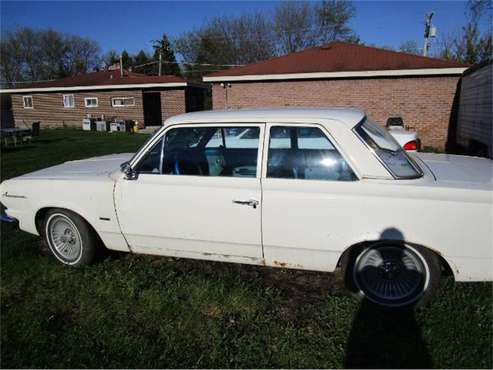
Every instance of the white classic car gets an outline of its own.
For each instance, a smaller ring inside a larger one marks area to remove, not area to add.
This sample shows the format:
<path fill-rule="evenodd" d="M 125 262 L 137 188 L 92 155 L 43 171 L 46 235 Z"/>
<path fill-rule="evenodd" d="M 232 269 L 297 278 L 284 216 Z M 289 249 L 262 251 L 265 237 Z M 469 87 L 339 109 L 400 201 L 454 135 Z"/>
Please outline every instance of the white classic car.
<path fill-rule="evenodd" d="M 195 112 L 170 118 L 136 154 L 120 154 L 69 162 L 4 181 L 1 185 L 1 201 L 6 208 L 6 216 L 17 219 L 22 230 L 43 236 L 55 257 L 66 265 L 78 266 L 92 263 L 97 248 L 139 253 L 332 272 L 341 266 L 348 286 L 355 294 L 381 305 L 394 307 L 412 305 L 427 299 L 437 286 L 443 272 L 453 274 L 456 281 L 483 281 L 492 279 L 492 160 L 471 157 L 404 152 L 385 129 L 368 121 L 362 112 L 346 109 L 300 109 L 286 109 Z"/>
<path fill-rule="evenodd" d="M 393 137 L 405 151 L 409 151 L 414 152 L 418 150 L 420 145 L 420 142 L 416 133 L 418 132 L 412 131 L 405 127 L 404 123 L 401 117 L 389 117 L 387 121 L 386 126 L 389 132 Z"/>

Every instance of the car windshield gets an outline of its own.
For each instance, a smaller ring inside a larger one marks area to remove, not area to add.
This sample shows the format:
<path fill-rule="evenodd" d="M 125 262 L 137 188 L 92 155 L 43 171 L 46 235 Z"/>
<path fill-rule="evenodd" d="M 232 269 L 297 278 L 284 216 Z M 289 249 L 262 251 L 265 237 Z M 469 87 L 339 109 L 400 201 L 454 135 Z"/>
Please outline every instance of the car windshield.
<path fill-rule="evenodd" d="M 357 126 L 355 130 L 359 137 L 366 143 L 368 147 L 372 149 L 374 153 L 395 178 L 416 178 L 422 176 L 422 172 L 416 163 L 404 151 L 393 137 L 389 134 L 387 130 L 378 125 L 367 120 Z"/>

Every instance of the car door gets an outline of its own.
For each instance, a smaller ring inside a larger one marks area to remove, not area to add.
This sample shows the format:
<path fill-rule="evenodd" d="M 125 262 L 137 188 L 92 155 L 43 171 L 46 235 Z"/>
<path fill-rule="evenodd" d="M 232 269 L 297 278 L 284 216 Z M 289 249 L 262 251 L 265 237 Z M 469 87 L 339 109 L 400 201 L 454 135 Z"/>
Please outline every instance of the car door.
<path fill-rule="evenodd" d="M 121 179 L 117 182 L 115 192 L 115 204 L 122 231 L 133 252 L 214 259 L 233 257 L 246 257 L 254 260 L 262 258 L 261 231 L 261 189 L 260 178 L 264 131 L 264 124 L 240 124 L 196 125 L 189 124 L 169 127 L 133 167 L 138 176 L 132 180 Z M 237 137 L 246 130 L 251 131 L 247 141 Z"/>
<path fill-rule="evenodd" d="M 266 129 L 267 138 L 264 151 L 265 164 L 263 169 L 264 177 L 262 181 L 263 196 L 262 207 L 262 227 L 265 264 L 275 266 L 282 266 L 326 271 L 337 262 L 340 255 L 339 247 L 341 238 L 346 234 L 355 210 L 360 208 L 361 199 L 356 196 L 354 191 L 358 178 L 323 127 L 315 124 L 269 124 Z"/>

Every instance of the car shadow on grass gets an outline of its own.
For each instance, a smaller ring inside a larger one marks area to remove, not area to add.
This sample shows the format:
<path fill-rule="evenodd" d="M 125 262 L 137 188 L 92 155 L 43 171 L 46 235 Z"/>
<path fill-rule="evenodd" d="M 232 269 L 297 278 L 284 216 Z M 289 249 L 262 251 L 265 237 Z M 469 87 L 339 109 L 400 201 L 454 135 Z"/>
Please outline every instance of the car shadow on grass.
<path fill-rule="evenodd" d="M 432 362 L 412 308 L 390 309 L 382 308 L 364 299 L 356 311 L 345 347 L 344 362 L 344 368 L 432 368 Z M 344 296 L 348 294 L 344 287 L 344 283 L 341 273 L 326 273 L 244 265 L 228 264 L 214 262 L 179 259 L 174 259 L 175 269 L 186 274 L 191 273 L 198 274 L 211 279 L 221 279 L 232 269 L 242 282 L 257 281 L 265 288 L 275 289 L 283 298 L 284 304 L 279 308 L 282 312 L 282 317 L 296 326 L 302 325 L 303 317 L 307 306 L 315 306 L 324 302 L 328 296 Z M 159 266 L 165 260 L 155 259 L 150 265 Z"/>
<path fill-rule="evenodd" d="M 388 309 L 382 308 L 364 299 L 354 317 L 351 330 L 346 347 L 344 364 L 344 368 L 432 368 L 433 365 L 425 343 L 422 337 L 421 331 L 415 319 L 414 310 L 410 308 L 404 309 Z"/>

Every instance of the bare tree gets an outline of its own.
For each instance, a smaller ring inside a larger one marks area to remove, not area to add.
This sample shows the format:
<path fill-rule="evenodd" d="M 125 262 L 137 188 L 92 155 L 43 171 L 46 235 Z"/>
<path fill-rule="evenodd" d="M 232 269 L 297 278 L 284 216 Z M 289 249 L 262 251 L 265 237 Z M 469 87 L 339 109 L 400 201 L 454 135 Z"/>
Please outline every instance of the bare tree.
<path fill-rule="evenodd" d="M 1 85 L 12 87 L 13 85 L 12 81 L 22 81 L 24 78 L 23 72 L 24 66 L 22 54 L 20 50 L 17 46 L 14 38 L 11 33 L 5 33 L 0 45 L 0 65 Z"/>
<path fill-rule="evenodd" d="M 271 25 L 261 13 L 251 14 L 230 19 L 216 18 L 211 20 L 198 29 L 184 34 L 173 42 L 174 48 L 182 57 L 187 77 L 199 78 L 202 74 L 225 68 L 229 66 L 246 64 L 266 59 L 275 54 Z"/>
<path fill-rule="evenodd" d="M 51 78 L 64 77 L 70 74 L 68 70 L 65 68 L 64 61 L 64 57 L 66 50 L 66 45 L 62 34 L 52 30 L 47 30 L 39 33 L 39 49 L 40 53 L 39 58 L 39 62 L 41 63 L 42 73 L 45 78 Z"/>
<path fill-rule="evenodd" d="M 408 40 L 400 44 L 399 49 L 400 52 L 402 52 L 410 54 L 421 55 L 420 50 L 416 41 L 412 40 Z"/>
<path fill-rule="evenodd" d="M 440 40 L 439 48 L 435 54 L 440 58 L 455 60 L 460 62 L 472 64 L 492 59 L 493 47 L 493 32 L 491 22 L 491 18 L 492 6 L 490 1 L 476 0 L 470 0 L 467 5 L 466 13 L 468 17 L 468 22 L 456 33 L 447 35 Z M 485 32 L 481 33 L 479 26 L 480 19 L 485 16 L 489 17 L 489 26 Z"/>
<path fill-rule="evenodd" d="M 34 80 L 38 80 L 42 75 L 42 63 L 40 63 L 41 52 L 40 47 L 40 34 L 29 28 L 22 28 L 15 33 L 15 43 L 19 51 L 23 68 L 22 69 L 27 79 Z"/>
<path fill-rule="evenodd" d="M 455 32 L 448 33 L 441 34 L 437 41 L 437 50 L 434 54 L 434 56 L 441 59 L 450 60 L 455 60 L 455 49 L 456 41 L 459 37 L 459 33 Z"/>
<path fill-rule="evenodd" d="M 66 68 L 70 70 L 70 74 L 73 75 L 87 72 L 97 66 L 99 52 L 100 50 L 98 44 L 88 38 L 84 38 L 77 36 L 67 36 L 65 39 L 66 47 L 65 62 Z"/>
<path fill-rule="evenodd" d="M 354 6 L 349 1 L 337 0 L 324 0 L 319 5 L 315 5 L 315 23 L 317 30 L 316 39 L 317 43 L 326 43 L 339 40 L 352 42 L 356 43 L 359 42 L 359 37 L 355 35 L 349 24 L 350 19 L 354 17 L 356 12 Z"/>
<path fill-rule="evenodd" d="M 34 30 L 30 28 L 22 28 L 12 32 L 5 33 L 0 42 L 0 71 L 3 85 L 14 85 L 18 82 L 43 80 L 64 77 L 87 71 L 95 67 L 98 59 L 99 47 L 94 41 L 76 36 L 61 34 L 52 30 Z"/>
<path fill-rule="evenodd" d="M 314 22 L 314 12 L 309 3 L 303 2 L 286 1 L 279 4 L 275 11 L 274 18 L 274 30 L 277 42 L 278 50 L 280 54 L 286 54 L 299 51 L 315 44 L 317 33 L 313 26 Z"/>
<path fill-rule="evenodd" d="M 490 26 L 491 28 L 492 8 L 492 4 L 491 0 L 469 0 L 467 5 L 469 16 L 473 21 L 479 21 L 482 17 L 486 16 L 490 18 Z"/>
<path fill-rule="evenodd" d="M 354 15 L 354 9 L 350 2 L 339 0 L 328 0 L 318 4 L 307 2 L 294 2 L 290 1 L 282 2 L 276 7 L 271 17 L 259 13 L 246 15 L 234 18 L 215 18 L 207 22 L 201 28 L 186 33 L 174 40 L 173 44 L 176 52 L 180 55 L 186 67 L 184 72 L 189 76 L 198 77 L 202 74 L 236 65 L 246 64 L 267 59 L 271 57 L 301 50 L 313 46 L 337 40 L 345 40 L 351 42 L 359 42 L 359 38 L 355 35 L 349 26 L 349 21 Z"/>

